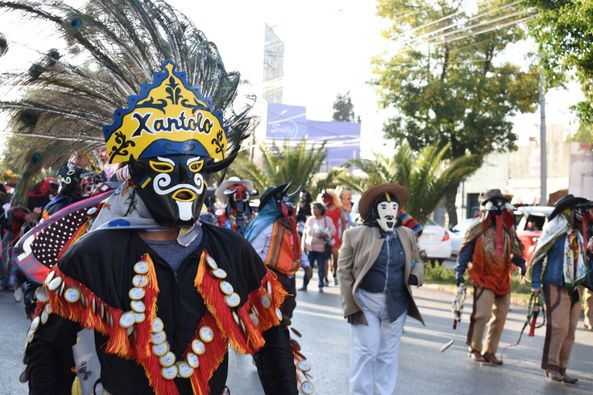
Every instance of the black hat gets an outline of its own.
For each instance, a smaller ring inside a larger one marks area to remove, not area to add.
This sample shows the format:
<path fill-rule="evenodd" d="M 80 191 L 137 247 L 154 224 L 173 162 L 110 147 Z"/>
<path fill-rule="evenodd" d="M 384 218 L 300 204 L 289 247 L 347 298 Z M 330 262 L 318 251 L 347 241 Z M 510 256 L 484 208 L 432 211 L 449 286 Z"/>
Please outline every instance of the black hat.
<path fill-rule="evenodd" d="M 277 186 L 272 185 L 272 186 L 267 187 L 263 194 L 261 195 L 260 200 L 259 209 L 261 210 L 273 196 L 275 198 L 278 200 L 286 196 L 291 199 L 298 194 L 301 188 L 300 185 L 297 190 L 289 194 L 288 195 L 288 191 L 292 183 L 291 183 L 284 184 Z"/>
<path fill-rule="evenodd" d="M 492 189 L 487 191 L 484 195 L 483 200 L 481 204 L 485 206 L 487 202 L 497 200 L 503 200 L 507 202 L 508 202 L 508 200 L 507 196 L 503 195 L 500 189 Z"/>
<path fill-rule="evenodd" d="M 560 213 L 566 209 L 573 208 L 577 206 L 585 205 L 589 203 L 588 199 L 580 197 L 576 197 L 572 194 L 568 194 L 559 199 L 554 206 L 555 207 L 553 211 L 550 216 L 550 219 L 552 219 Z"/>

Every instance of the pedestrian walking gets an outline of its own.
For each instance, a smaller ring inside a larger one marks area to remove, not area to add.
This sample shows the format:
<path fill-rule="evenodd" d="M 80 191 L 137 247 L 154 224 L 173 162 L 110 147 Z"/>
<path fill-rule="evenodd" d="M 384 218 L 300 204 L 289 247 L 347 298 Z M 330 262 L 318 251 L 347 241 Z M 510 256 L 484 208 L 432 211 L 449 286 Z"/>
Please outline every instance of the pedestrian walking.
<path fill-rule="evenodd" d="M 342 236 L 345 229 L 340 228 L 340 223 L 345 224 L 347 223 L 339 198 L 335 191 L 331 189 L 326 189 L 322 195 L 322 199 L 323 203 L 326 208 L 326 216 L 332 220 L 336 233 L 333 238 L 333 243 L 330 255 L 326 257 L 326 269 L 324 281 L 326 285 L 329 285 L 328 270 L 331 261 L 331 270 L 333 274 L 333 279 L 334 285 L 338 285 L 337 267 L 338 265 L 339 251 L 341 244 Z"/>
<path fill-rule="evenodd" d="M 316 262 L 318 269 L 319 292 L 323 293 L 325 273 L 325 263 L 328 252 L 331 253 L 332 246 L 328 244 L 333 238 L 336 232 L 333 222 L 325 214 L 325 206 L 317 202 L 313 204 L 313 216 L 309 217 L 305 223 L 302 242 L 303 246 L 303 250 L 307 255 L 310 266 L 313 269 Z M 305 272 L 303 279 L 303 286 L 299 289 L 306 292 L 311 277 Z"/>
<path fill-rule="evenodd" d="M 424 267 L 419 254 L 413 230 L 403 226 L 396 226 L 398 209 L 409 200 L 409 193 L 406 188 L 396 184 L 382 184 L 369 188 L 360 199 L 359 210 L 365 225 L 346 230 L 339 256 L 339 268 L 341 299 L 345 317 L 350 325 L 351 340 L 350 361 L 350 395 L 394 395 L 397 379 L 400 341 L 407 314 L 425 324 L 412 296 L 411 285 L 421 286 L 423 282 Z"/>
<path fill-rule="evenodd" d="M 495 356 L 510 307 L 512 264 L 519 266 L 521 275 L 525 275 L 525 263 L 522 257 L 522 245 L 516 234 L 512 209 L 508 200 L 498 188 L 487 191 L 483 203 L 484 208 L 481 220 L 468 229 L 461 246 L 457 263 L 454 269 L 458 286 L 465 282 L 464 274 L 470 263 L 469 281 L 474 287 L 473 309 L 467 335 L 467 344 L 469 348 L 469 357 L 476 362 L 485 362 L 502 366 L 502 361 Z M 486 326 L 488 326 L 485 343 L 483 339 Z"/>
<path fill-rule="evenodd" d="M 546 331 L 541 366 L 544 371 L 545 376 L 553 380 L 572 384 L 577 383 L 578 379 L 567 374 L 567 368 L 575 338 L 575 334 L 581 308 L 582 286 L 588 271 L 592 270 L 591 263 L 586 256 L 586 244 L 583 236 L 591 207 L 593 203 L 584 198 L 568 194 L 556 202 L 554 210 L 550 216 L 550 220 L 544 227 L 531 260 L 527 278 L 531 283 L 532 293 L 537 294 L 543 292 L 546 310 Z"/>

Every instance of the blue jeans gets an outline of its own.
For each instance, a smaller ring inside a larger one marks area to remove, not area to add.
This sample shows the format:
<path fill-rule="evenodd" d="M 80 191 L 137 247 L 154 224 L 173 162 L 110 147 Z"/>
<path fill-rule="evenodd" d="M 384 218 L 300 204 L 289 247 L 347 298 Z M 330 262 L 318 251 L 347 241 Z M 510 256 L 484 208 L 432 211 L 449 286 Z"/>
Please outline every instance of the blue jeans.
<path fill-rule="evenodd" d="M 318 267 L 319 287 L 321 288 L 324 286 L 323 281 L 325 273 L 325 262 L 326 256 L 325 252 L 310 251 L 307 256 L 312 269 L 316 260 Z M 306 289 L 310 280 L 305 273 L 303 280 L 303 287 Z"/>

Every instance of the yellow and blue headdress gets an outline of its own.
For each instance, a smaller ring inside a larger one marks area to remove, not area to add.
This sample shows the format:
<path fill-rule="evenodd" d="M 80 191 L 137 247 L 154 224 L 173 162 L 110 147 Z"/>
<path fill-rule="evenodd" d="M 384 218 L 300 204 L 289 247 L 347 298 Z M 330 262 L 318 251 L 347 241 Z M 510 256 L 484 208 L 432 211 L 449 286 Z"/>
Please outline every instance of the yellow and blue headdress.
<path fill-rule="evenodd" d="M 162 64 L 162 71 L 154 73 L 154 81 L 149 84 L 142 84 L 140 95 L 129 97 L 127 109 L 116 109 L 113 124 L 104 127 L 103 131 L 106 145 L 108 159 L 110 163 L 121 163 L 136 159 L 153 158 L 159 156 L 181 154 L 210 158 L 212 163 L 223 161 L 227 157 L 228 131 L 223 122 L 222 112 L 214 109 L 211 102 L 202 96 L 201 92 L 187 83 L 185 73 L 176 70 L 176 65 L 169 60 Z"/>

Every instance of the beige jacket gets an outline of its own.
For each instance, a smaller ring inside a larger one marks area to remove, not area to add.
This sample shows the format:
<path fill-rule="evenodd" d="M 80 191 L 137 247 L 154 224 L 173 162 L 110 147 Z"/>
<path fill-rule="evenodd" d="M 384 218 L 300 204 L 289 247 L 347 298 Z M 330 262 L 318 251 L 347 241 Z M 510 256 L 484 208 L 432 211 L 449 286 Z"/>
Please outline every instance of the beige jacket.
<path fill-rule="evenodd" d="M 384 240 L 380 235 L 379 229 L 375 227 L 359 226 L 345 230 L 342 245 L 339 252 L 338 265 L 338 273 L 340 281 L 342 303 L 345 317 L 361 311 L 354 296 L 359 285 L 376 260 L 380 253 Z M 419 252 L 414 232 L 408 228 L 401 226 L 395 229 L 404 250 L 405 258 L 404 280 L 408 291 L 411 297 L 411 304 L 408 310 L 408 315 L 424 323 L 423 319 L 413 299 L 413 295 L 408 280 L 411 273 L 418 279 L 418 286 L 422 285 L 424 277 L 424 265 L 419 256 Z M 362 322 L 366 324 L 366 318 Z"/>

